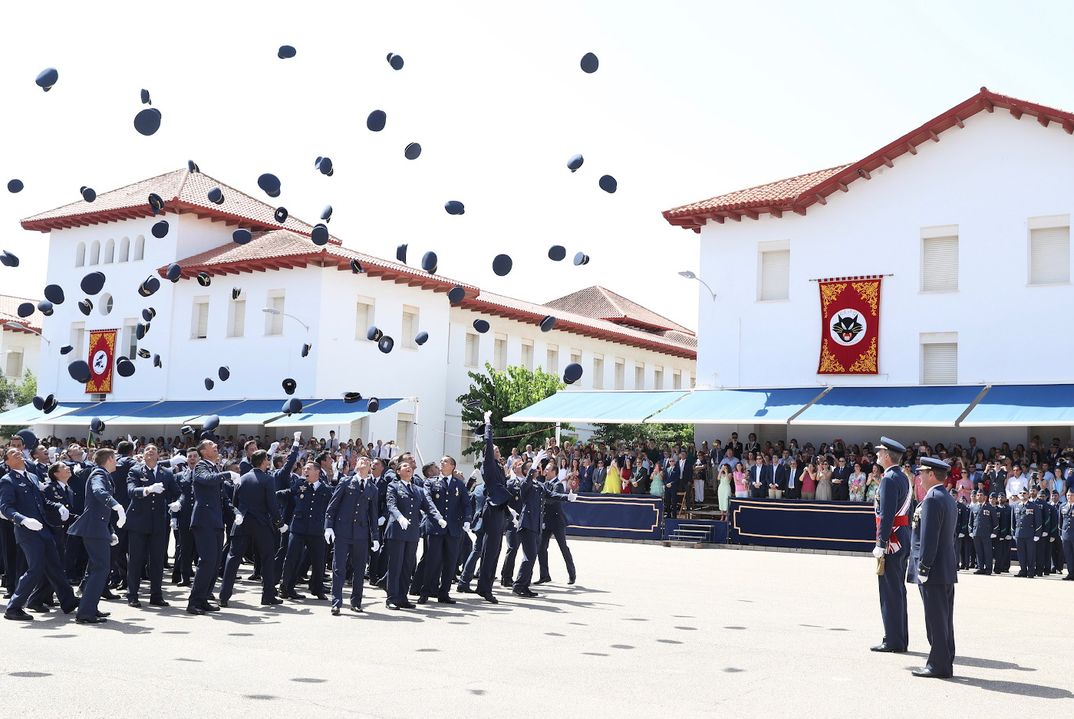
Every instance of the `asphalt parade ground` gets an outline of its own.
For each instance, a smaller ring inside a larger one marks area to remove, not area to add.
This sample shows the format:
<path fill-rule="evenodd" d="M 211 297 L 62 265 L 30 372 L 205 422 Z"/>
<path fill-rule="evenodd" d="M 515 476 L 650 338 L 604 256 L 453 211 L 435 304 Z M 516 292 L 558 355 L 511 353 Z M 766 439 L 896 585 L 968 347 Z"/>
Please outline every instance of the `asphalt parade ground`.
<path fill-rule="evenodd" d="M 922 665 L 928 650 L 917 588 L 909 586 L 911 643 L 908 655 L 874 654 L 867 649 L 882 638 L 872 558 L 755 551 L 671 548 L 650 545 L 571 540 L 580 578 L 570 588 L 554 546 L 552 552 L 553 584 L 534 587 L 542 596 L 526 600 L 497 587 L 500 604 L 492 606 L 471 595 L 459 595 L 457 606 L 430 604 L 416 610 L 388 611 L 381 591 L 366 588 L 363 615 L 330 616 L 328 603 L 311 600 L 262 609 L 256 584 L 240 580 L 229 608 L 203 618 L 184 614 L 186 590 L 164 586 L 170 608 L 131 609 L 123 601 L 101 602 L 112 615 L 106 625 L 80 626 L 56 610 L 29 623 L 0 622 L 0 691 L 6 716 L 172 716 L 577 717 L 826 717 L 1053 716 L 1070 716 L 1074 707 L 1069 665 L 1074 654 L 1074 625 L 1067 616 L 1074 587 L 1056 577 L 1032 579 L 962 574 L 956 590 L 956 675 L 951 681 L 914 678 L 909 669 Z"/>

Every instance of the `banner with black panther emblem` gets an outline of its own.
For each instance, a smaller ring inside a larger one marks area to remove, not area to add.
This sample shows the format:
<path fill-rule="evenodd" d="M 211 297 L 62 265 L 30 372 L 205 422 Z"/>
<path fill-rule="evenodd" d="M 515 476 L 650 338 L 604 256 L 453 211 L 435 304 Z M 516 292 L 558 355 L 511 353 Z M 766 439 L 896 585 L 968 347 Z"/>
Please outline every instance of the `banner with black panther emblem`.
<path fill-rule="evenodd" d="M 858 277 L 830 278 L 818 281 L 821 307 L 821 338 L 818 374 L 878 374 L 878 348 L 880 295 L 882 276 L 862 276 Z"/>

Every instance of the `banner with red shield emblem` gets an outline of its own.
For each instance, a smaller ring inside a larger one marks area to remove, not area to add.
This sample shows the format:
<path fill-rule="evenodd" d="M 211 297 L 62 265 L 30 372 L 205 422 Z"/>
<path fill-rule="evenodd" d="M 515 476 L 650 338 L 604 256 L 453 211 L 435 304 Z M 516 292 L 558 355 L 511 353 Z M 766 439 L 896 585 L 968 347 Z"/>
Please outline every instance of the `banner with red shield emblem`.
<path fill-rule="evenodd" d="M 86 385 L 86 393 L 108 393 L 112 392 L 112 386 L 115 352 L 118 330 L 112 329 L 110 330 L 95 330 L 90 332 L 88 361 L 90 372 L 90 378 Z"/>
<path fill-rule="evenodd" d="M 878 348 L 880 295 L 882 276 L 864 276 L 860 277 L 830 278 L 818 281 L 821 307 L 821 338 L 818 374 L 878 374 Z"/>

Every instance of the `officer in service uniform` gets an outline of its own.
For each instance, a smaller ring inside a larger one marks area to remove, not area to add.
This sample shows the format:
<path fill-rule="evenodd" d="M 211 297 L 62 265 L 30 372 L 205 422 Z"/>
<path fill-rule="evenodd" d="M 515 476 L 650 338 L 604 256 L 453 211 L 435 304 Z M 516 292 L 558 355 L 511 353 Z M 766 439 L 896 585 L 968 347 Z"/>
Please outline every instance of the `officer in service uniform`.
<path fill-rule="evenodd" d="M 494 444 L 491 421 L 491 411 L 486 411 L 484 415 L 485 425 L 482 470 L 485 486 L 485 501 L 481 519 L 485 534 L 481 554 L 479 575 L 476 593 L 490 603 L 499 603 L 492 591 L 493 579 L 497 570 L 507 512 L 506 506 L 510 498 L 510 494 L 502 467 L 499 462 L 499 451 Z"/>
<path fill-rule="evenodd" d="M 194 504 L 191 516 L 191 532 L 199 559 L 186 610 L 189 614 L 198 615 L 218 611 L 219 607 L 208 602 L 219 571 L 223 544 L 223 531 L 225 527 L 223 512 L 223 483 L 230 478 L 233 482 L 239 478 L 236 472 L 221 471 L 217 465 L 220 457 L 216 443 L 209 439 L 202 439 L 198 446 L 199 459 L 193 470 L 193 490 Z"/>
<path fill-rule="evenodd" d="M 924 668 L 913 670 L 914 676 L 929 678 L 948 678 L 952 677 L 955 646 L 953 621 L 954 585 L 957 581 L 958 562 L 955 550 L 955 526 L 957 519 L 957 502 L 944 490 L 943 483 L 950 469 L 949 465 L 941 460 L 924 457 L 918 469 L 926 491 L 924 499 L 914 513 L 912 539 L 912 555 L 907 574 L 907 582 L 917 582 L 923 604 L 927 637 L 931 648 Z"/>
<path fill-rule="evenodd" d="M 901 470 L 901 461 L 906 449 L 901 443 L 886 437 L 881 437 L 876 453 L 878 462 L 884 469 L 875 505 L 877 533 L 873 556 L 884 561 L 884 572 L 878 576 L 881 611 L 885 633 L 882 643 L 871 647 L 871 651 L 900 653 L 908 650 L 908 626 L 904 578 L 909 554 L 909 509 L 913 495 L 908 480 Z"/>
<path fill-rule="evenodd" d="M 73 494 L 68 484 L 71 477 L 71 469 L 63 462 L 56 462 L 47 469 L 46 475 L 49 479 L 41 486 L 44 497 L 45 530 L 51 534 L 59 555 L 61 566 L 65 566 L 66 528 L 69 521 L 73 521 L 71 510 L 73 502 Z M 42 581 L 27 603 L 27 609 L 40 612 L 47 612 L 49 606 L 55 606 L 53 599 L 54 592 L 48 579 Z"/>
<path fill-rule="evenodd" d="M 1009 573 L 1010 565 L 1011 548 L 1010 544 L 1013 537 L 1012 530 L 1012 511 L 1004 493 L 1000 492 L 993 492 L 991 498 L 996 511 L 995 517 L 996 521 L 995 537 L 993 541 L 994 565 L 993 570 L 995 574 Z"/>
<path fill-rule="evenodd" d="M 1034 500 L 1037 506 L 1037 512 L 1041 520 L 1041 528 L 1036 552 L 1037 568 L 1037 576 L 1049 576 L 1051 572 L 1050 537 L 1053 525 L 1051 507 L 1048 502 L 1049 496 L 1047 488 L 1038 491 Z"/>
<path fill-rule="evenodd" d="M 110 517 L 113 510 L 118 516 L 114 525 L 120 529 L 126 523 L 126 513 L 121 503 L 114 497 L 112 479 L 117 464 L 115 450 L 104 448 L 94 452 L 94 467 L 88 478 L 84 511 L 78 519 L 68 528 L 68 534 L 81 538 L 88 556 L 87 575 L 83 587 L 76 618 L 77 623 L 93 624 L 104 621 L 108 613 L 99 611 L 98 605 L 107 584 L 111 562 L 110 547 L 114 548 L 120 542 L 118 537 L 112 530 Z"/>
<path fill-rule="evenodd" d="M 560 501 L 575 501 L 577 495 L 558 492 L 551 487 L 557 476 L 556 462 L 542 452 L 537 455 L 535 463 L 543 477 L 530 476 L 520 487 L 520 500 L 522 505 L 518 525 L 518 530 L 523 557 L 513 588 L 513 593 L 517 596 L 530 598 L 539 596 L 529 588 L 538 551 L 543 524 L 543 507 L 545 502 Z"/>
<path fill-rule="evenodd" d="M 995 509 L 988 501 L 983 492 L 978 492 L 976 496 L 977 501 L 971 508 L 969 527 L 974 546 L 977 563 L 975 574 L 991 574 L 993 565 L 992 542 L 995 537 Z"/>
<path fill-rule="evenodd" d="M 281 587 L 281 596 L 286 599 L 299 600 L 306 599 L 305 595 L 298 594 L 294 589 L 304 549 L 308 554 L 310 565 L 309 591 L 319 600 L 327 600 L 326 589 L 324 581 L 326 543 L 324 536 L 326 510 L 333 492 L 322 479 L 320 466 L 315 461 L 307 461 L 303 469 L 303 477 L 293 480 L 289 493 L 294 502 L 294 509 L 290 524 L 288 545 L 284 564 Z"/>
<path fill-rule="evenodd" d="M 386 495 L 387 521 L 384 537 L 387 545 L 388 557 L 387 598 L 386 605 L 389 609 L 416 608 L 407 599 L 407 592 L 416 561 L 417 544 L 420 537 L 419 524 L 422 510 L 431 515 L 433 519 L 442 529 L 447 523 L 421 487 L 415 486 L 412 482 L 415 466 L 405 459 L 399 466 L 398 479 L 390 484 Z"/>
<path fill-rule="evenodd" d="M 150 605 L 161 607 L 168 606 L 162 595 L 163 574 L 170 532 L 169 511 L 181 509 L 181 492 L 171 470 L 158 463 L 158 449 L 153 445 L 148 445 L 143 452 L 143 463 L 131 469 L 127 476 L 127 487 L 130 500 L 127 510 L 127 531 L 129 554 L 127 566 L 127 597 L 129 606 L 141 607 L 138 596 L 142 574 L 148 559 L 150 590 Z"/>
<path fill-rule="evenodd" d="M 454 604 L 455 600 L 450 598 L 449 593 L 458 563 L 458 554 L 463 532 L 470 530 L 470 518 L 467 513 L 469 498 L 464 481 L 454 476 L 456 465 L 454 458 L 445 455 L 440 462 L 440 475 L 425 481 L 424 490 L 448 525 L 442 527 L 427 514 L 421 522 L 426 536 L 426 549 L 423 584 L 417 604 L 424 604 L 432 597 L 436 597 L 439 603 Z"/>
<path fill-rule="evenodd" d="M 467 514 L 469 518 L 470 530 L 473 534 L 473 545 L 469 555 L 464 561 L 456 591 L 460 593 L 473 593 L 470 584 L 475 574 L 478 562 L 482 553 L 485 534 L 482 521 L 482 517 L 485 501 L 485 484 L 481 483 L 476 485 L 470 493 Z"/>
<path fill-rule="evenodd" d="M 332 564 L 332 615 L 339 616 L 343 600 L 343 590 L 349 560 L 353 570 L 353 580 L 349 606 L 352 611 L 362 612 L 363 574 L 366 565 L 371 543 L 373 552 L 379 551 L 380 545 L 377 524 L 378 489 L 370 471 L 370 459 L 361 455 L 356 461 L 357 474 L 343 478 L 336 487 L 327 506 L 324 523 L 325 540 L 334 544 Z"/>
<path fill-rule="evenodd" d="M 970 534 L 969 524 L 971 511 L 969 506 L 963 501 L 956 499 L 957 518 L 956 525 L 957 547 L 960 560 L 959 569 L 970 569 L 973 563 L 972 558 L 973 543 Z M 955 498 L 955 490 L 951 488 L 952 497 Z"/>
<path fill-rule="evenodd" d="M 1067 574 L 1062 580 L 1067 581 L 1074 581 L 1074 487 L 1069 487 L 1066 494 L 1066 503 L 1060 507 L 1060 539 L 1065 560 Z"/>
<path fill-rule="evenodd" d="M 1041 519 L 1037 510 L 1036 503 L 1030 500 L 1030 489 L 1022 489 L 1020 493 L 1022 501 L 1013 508 L 1013 520 L 1015 527 L 1015 537 L 1020 571 L 1014 576 L 1032 578 L 1036 576 L 1036 544 L 1040 541 Z"/>

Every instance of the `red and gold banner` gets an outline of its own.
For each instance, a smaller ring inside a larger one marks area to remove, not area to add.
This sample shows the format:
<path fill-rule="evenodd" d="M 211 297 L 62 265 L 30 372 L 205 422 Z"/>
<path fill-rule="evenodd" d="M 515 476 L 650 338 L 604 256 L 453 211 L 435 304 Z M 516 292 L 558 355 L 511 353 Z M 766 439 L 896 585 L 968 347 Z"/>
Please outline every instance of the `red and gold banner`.
<path fill-rule="evenodd" d="M 110 393 L 112 389 L 114 362 L 117 337 L 117 329 L 109 330 L 95 330 L 90 332 L 89 343 L 89 352 L 87 360 L 90 371 L 90 380 L 85 384 L 87 393 Z"/>
<path fill-rule="evenodd" d="M 831 278 L 818 281 L 821 307 L 821 341 L 818 374 L 878 374 L 878 346 L 881 276 L 864 276 L 860 277 Z"/>

